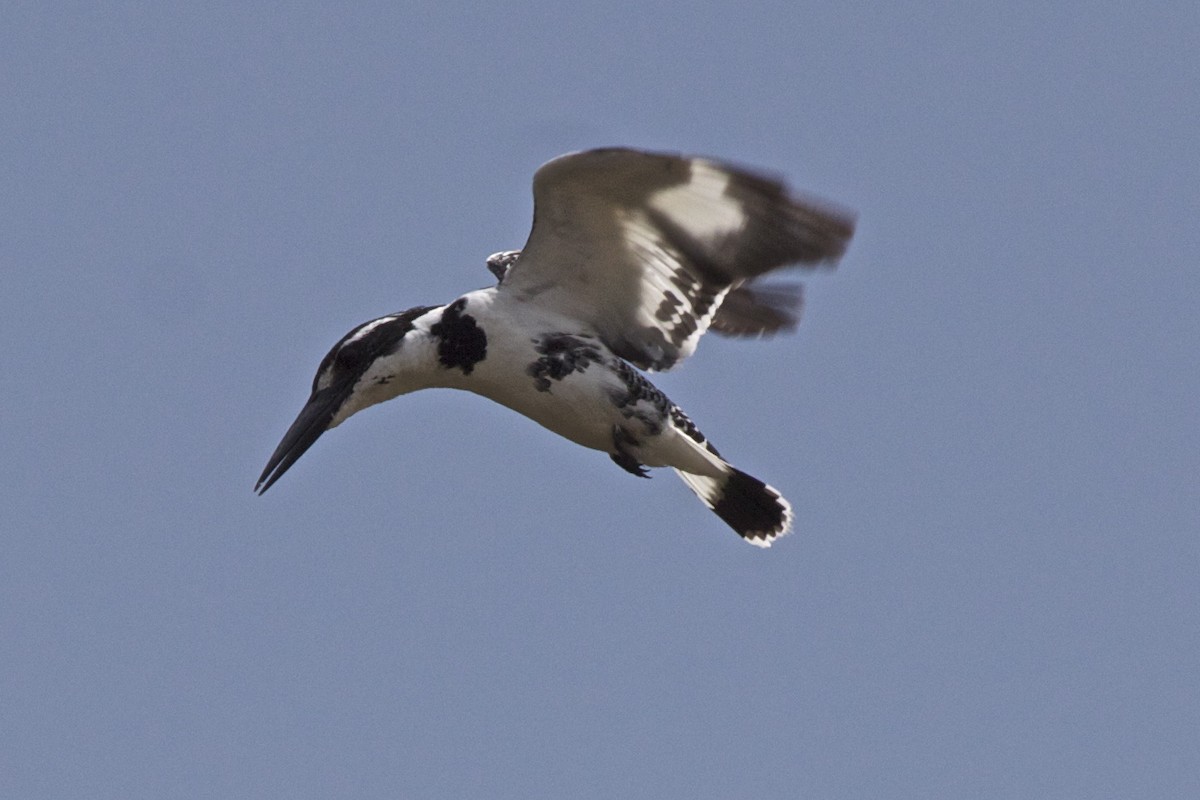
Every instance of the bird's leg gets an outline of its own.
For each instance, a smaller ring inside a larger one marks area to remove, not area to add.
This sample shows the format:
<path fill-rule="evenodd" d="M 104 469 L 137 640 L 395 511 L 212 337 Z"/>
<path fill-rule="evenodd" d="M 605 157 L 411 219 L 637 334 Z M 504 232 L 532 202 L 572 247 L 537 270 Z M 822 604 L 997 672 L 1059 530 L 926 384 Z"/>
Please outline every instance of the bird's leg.
<path fill-rule="evenodd" d="M 631 434 L 619 426 L 613 426 L 613 440 L 614 452 L 609 455 L 615 463 L 623 469 L 638 477 L 649 478 L 648 469 L 635 458 L 627 448 L 630 445 L 636 445 L 637 441 Z"/>

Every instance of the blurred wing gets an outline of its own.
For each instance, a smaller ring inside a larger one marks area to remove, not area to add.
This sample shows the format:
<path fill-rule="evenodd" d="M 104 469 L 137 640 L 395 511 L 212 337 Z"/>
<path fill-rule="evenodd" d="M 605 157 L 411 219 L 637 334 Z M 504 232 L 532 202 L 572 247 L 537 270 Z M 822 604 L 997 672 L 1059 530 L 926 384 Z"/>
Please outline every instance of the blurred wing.
<path fill-rule="evenodd" d="M 597 334 L 618 355 L 645 369 L 667 369 L 693 352 L 699 338 L 712 323 L 728 291 L 755 277 L 784 266 L 831 264 L 842 254 L 854 229 L 851 214 L 789 195 L 780 181 L 712 160 L 621 149 L 602 149 L 566 155 L 541 166 L 534 178 L 534 224 L 527 244 L 503 276 L 501 290 L 577 320 Z M 794 325 L 785 315 L 755 323 L 743 308 L 730 310 L 722 331 L 734 335 L 759 335 Z M 785 313 L 787 304 L 749 303 L 749 308 L 764 307 Z"/>
<path fill-rule="evenodd" d="M 752 283 L 747 283 L 731 289 L 725 296 L 710 324 L 710 330 L 721 335 L 731 337 L 763 337 L 794 330 L 798 324 L 803 303 L 803 290 L 800 284 L 778 284 L 757 286 Z"/>

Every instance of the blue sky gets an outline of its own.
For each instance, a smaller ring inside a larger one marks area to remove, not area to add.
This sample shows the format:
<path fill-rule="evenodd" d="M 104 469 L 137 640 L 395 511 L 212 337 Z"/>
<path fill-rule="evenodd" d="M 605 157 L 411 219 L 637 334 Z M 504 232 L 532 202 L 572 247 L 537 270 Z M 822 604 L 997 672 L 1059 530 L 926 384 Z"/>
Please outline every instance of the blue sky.
<path fill-rule="evenodd" d="M 401 4 L 12 4 L 0 29 L 0 334 L 0 523 L 0 796 L 29 798 L 584 797 L 1180 797 L 1200 795 L 1200 470 L 1198 273 L 1200 12 L 1193 3 L 779 4 L 409 5 Z M 358 322 L 411 306 L 446 302 L 489 281 L 482 259 L 526 239 L 532 171 L 563 151 L 617 144 L 715 155 L 785 174 L 794 187 L 857 209 L 860 229 L 838 271 L 808 278 L 806 315 L 798 335 L 759 344 L 706 339 L 693 360 L 657 380 L 734 462 L 782 489 L 797 506 L 797 532 L 766 552 L 742 544 L 668 472 L 645 482 L 477 397 L 428 391 L 370 410 L 325 437 L 263 498 L 250 491 L 330 344 Z"/>

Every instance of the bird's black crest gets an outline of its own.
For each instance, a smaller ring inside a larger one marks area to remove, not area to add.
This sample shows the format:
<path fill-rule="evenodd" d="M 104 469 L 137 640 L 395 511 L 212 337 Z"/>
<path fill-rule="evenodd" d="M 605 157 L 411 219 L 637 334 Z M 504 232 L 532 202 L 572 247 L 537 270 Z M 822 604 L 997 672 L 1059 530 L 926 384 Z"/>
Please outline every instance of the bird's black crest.
<path fill-rule="evenodd" d="M 439 338 L 438 355 L 440 363 L 448 369 L 458 367 L 466 375 L 471 373 L 475 365 L 486 357 L 487 337 L 471 315 L 462 313 L 466 305 L 466 300 L 461 298 L 448 306 L 443 312 L 440 321 L 430 327 L 430 332 Z"/>
<path fill-rule="evenodd" d="M 434 306 L 420 306 L 377 320 L 372 320 L 357 326 L 344 336 L 326 355 L 319 366 L 314 380 L 313 391 L 317 391 L 320 380 L 332 366 L 333 372 L 330 376 L 331 381 L 354 379 L 377 358 L 395 351 L 408 332 L 412 330 L 414 320 L 436 307 Z M 365 334 L 360 333 L 365 328 L 375 322 L 381 322 Z"/>

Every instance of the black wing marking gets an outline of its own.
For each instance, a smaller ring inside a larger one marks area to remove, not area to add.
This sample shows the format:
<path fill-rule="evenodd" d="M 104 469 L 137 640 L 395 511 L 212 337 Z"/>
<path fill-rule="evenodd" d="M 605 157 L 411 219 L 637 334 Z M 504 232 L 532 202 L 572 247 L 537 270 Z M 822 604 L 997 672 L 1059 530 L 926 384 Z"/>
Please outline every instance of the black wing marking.
<path fill-rule="evenodd" d="M 693 352 L 699 338 L 717 318 L 720 330 L 733 335 L 758 335 L 788 328 L 787 303 L 772 297 L 747 304 L 738 299 L 721 324 L 718 311 L 729 291 L 758 276 L 786 265 L 832 265 L 843 252 L 853 231 L 853 215 L 819 203 L 792 197 L 780 181 L 712 160 L 607 148 L 558 157 L 539 169 L 534 179 L 535 224 L 523 252 L 500 273 L 501 288 L 528 302 L 536 303 L 576 319 L 594 331 L 615 353 L 645 369 L 667 369 Z"/>

